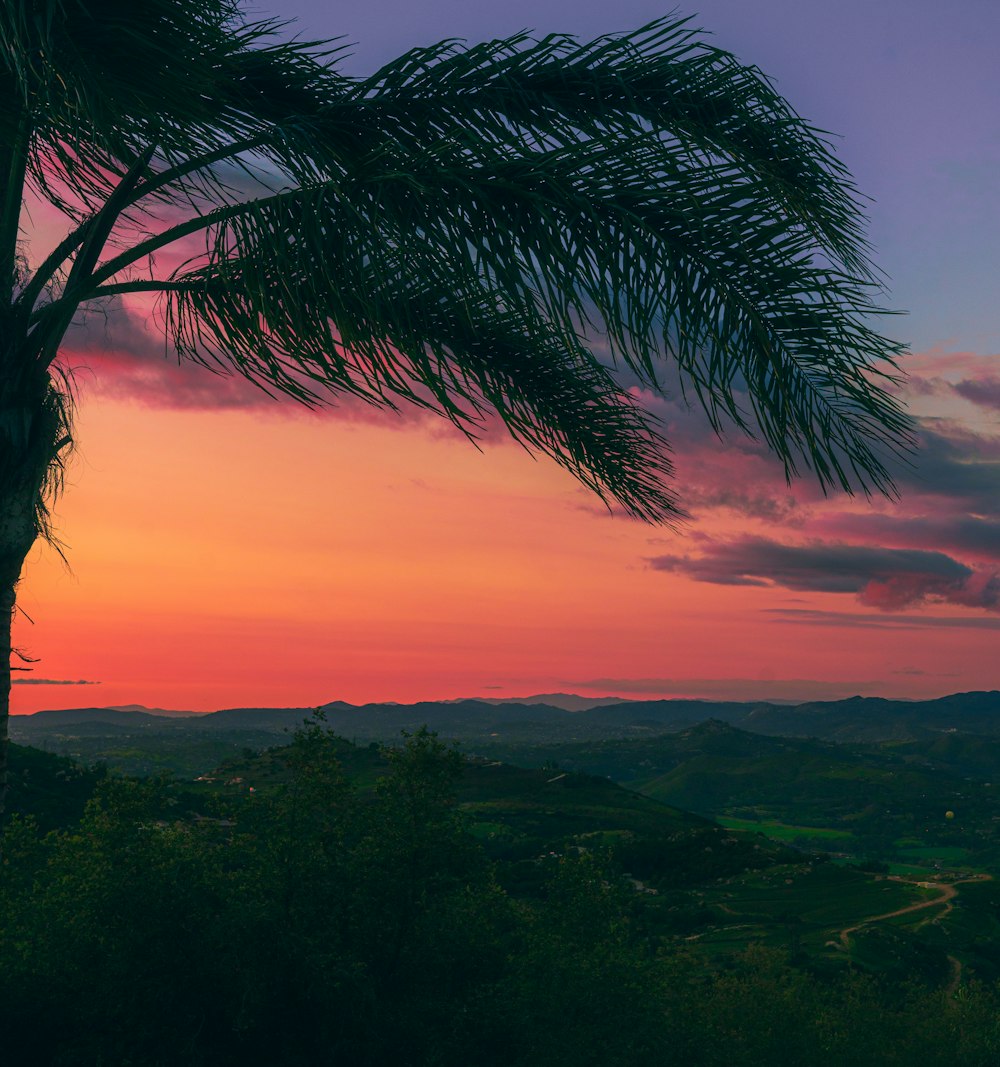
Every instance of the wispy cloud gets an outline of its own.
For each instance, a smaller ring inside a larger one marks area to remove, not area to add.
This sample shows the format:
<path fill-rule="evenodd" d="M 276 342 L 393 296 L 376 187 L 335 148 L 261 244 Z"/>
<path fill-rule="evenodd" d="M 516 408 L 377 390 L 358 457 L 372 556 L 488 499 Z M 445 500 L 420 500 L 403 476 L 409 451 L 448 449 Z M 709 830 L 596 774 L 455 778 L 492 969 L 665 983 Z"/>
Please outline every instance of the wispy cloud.
<path fill-rule="evenodd" d="M 100 681 L 82 680 L 53 679 L 39 678 L 25 678 L 20 677 L 12 679 L 11 685 L 44 685 L 67 686 L 80 686 L 101 685 Z"/>
<path fill-rule="evenodd" d="M 685 505 L 693 511 L 700 512 L 711 509 L 726 509 L 745 517 L 782 525 L 799 525 L 806 517 L 805 511 L 792 493 L 778 494 L 768 493 L 759 488 L 748 489 L 731 486 L 698 487 L 687 487 L 685 494 Z"/>
<path fill-rule="evenodd" d="M 889 672 L 894 675 L 910 677 L 957 677 L 956 672 L 934 672 L 912 667 L 905 667 Z"/>
<path fill-rule="evenodd" d="M 935 348 L 929 352 L 908 356 L 903 365 L 910 373 L 905 389 L 911 396 L 945 398 L 956 396 L 989 411 L 1000 410 L 1000 354 L 981 354 L 969 352 L 945 352 Z"/>
<path fill-rule="evenodd" d="M 886 682 L 870 681 L 798 679 L 758 679 L 736 678 L 729 679 L 639 678 L 620 678 L 608 677 L 566 683 L 575 689 L 579 688 L 666 697 L 747 701 L 803 702 L 813 700 L 841 699 L 851 696 L 884 691 Z"/>
<path fill-rule="evenodd" d="M 107 397 L 130 400 L 155 408 L 199 410 L 276 408 L 279 402 L 240 376 L 218 373 L 189 361 L 180 362 L 151 318 L 125 306 L 120 300 L 111 300 L 98 312 L 80 313 L 69 328 L 59 361 L 70 369 L 81 387 Z"/>
<path fill-rule="evenodd" d="M 883 629 L 923 629 L 930 628 L 953 629 L 1000 630 L 1000 619 L 980 616 L 952 616 L 901 614 L 878 614 L 848 613 L 822 610 L 777 608 L 763 610 L 763 614 L 770 616 L 772 622 L 805 625 Z"/>

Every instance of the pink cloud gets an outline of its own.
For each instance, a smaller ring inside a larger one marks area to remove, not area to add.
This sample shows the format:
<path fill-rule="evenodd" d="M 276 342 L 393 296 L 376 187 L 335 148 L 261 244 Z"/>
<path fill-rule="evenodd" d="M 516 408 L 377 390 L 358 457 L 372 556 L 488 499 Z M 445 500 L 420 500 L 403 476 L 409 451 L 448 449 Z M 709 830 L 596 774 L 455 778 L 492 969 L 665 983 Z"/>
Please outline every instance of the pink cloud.
<path fill-rule="evenodd" d="M 980 354 L 965 352 L 947 353 L 939 349 L 933 349 L 928 352 L 908 355 L 902 363 L 908 375 L 902 391 L 910 397 L 934 397 L 942 399 L 957 397 L 991 411 L 1000 410 L 1000 354 Z"/>
<path fill-rule="evenodd" d="M 857 598 L 861 603 L 885 612 L 894 611 L 932 601 L 936 601 L 1000 613 L 1000 574 L 978 569 L 964 578 L 949 581 L 938 576 L 918 573 L 892 575 L 885 578 L 874 578 L 861 589 Z"/>
<path fill-rule="evenodd" d="M 85 392 L 118 400 L 134 401 L 149 407 L 174 410 L 277 409 L 280 405 L 291 412 L 302 407 L 289 400 L 273 398 L 242 377 L 217 373 L 192 363 L 178 363 L 162 356 L 157 360 L 136 356 L 130 352 L 118 348 L 95 352 L 79 352 L 71 349 L 61 359 L 72 370 L 74 378 Z"/>
<path fill-rule="evenodd" d="M 808 525 L 808 532 L 826 538 L 831 537 L 903 548 L 934 549 L 960 553 L 967 558 L 971 556 L 981 562 L 993 561 L 1000 562 L 1000 519 L 959 513 L 925 513 L 907 514 L 903 506 L 889 512 L 836 512 L 813 519 Z"/>
<path fill-rule="evenodd" d="M 845 498 L 837 493 L 827 498 L 808 473 L 788 487 L 782 466 L 762 444 L 733 429 L 720 440 L 699 408 L 684 403 L 676 381 L 668 382 L 669 396 L 654 395 L 623 373 L 622 382 L 661 423 L 677 471 L 673 483 L 681 504 L 692 517 L 683 529 L 689 539 L 697 523 L 710 530 L 739 521 L 770 528 L 807 530 L 821 536 L 873 539 L 883 544 L 930 549 L 939 547 L 971 555 L 978 560 L 997 558 L 990 548 L 993 519 L 1000 521 L 1000 438 L 985 437 L 956 422 L 924 421 L 923 447 L 910 468 L 899 468 L 898 481 L 903 493 L 903 505 L 862 518 L 845 508 Z M 271 396 L 237 374 L 217 373 L 190 362 L 179 362 L 169 348 L 154 312 L 110 300 L 104 309 L 80 317 L 70 330 L 62 359 L 87 393 L 164 409 L 195 410 L 249 410 L 299 416 L 309 410 L 289 399 Z M 988 390 L 999 380 L 1000 358 L 936 352 L 909 358 L 918 388 L 937 389 L 942 373 L 955 377 L 967 392 L 971 381 Z M 339 396 L 317 412 L 318 416 L 402 428 L 418 425 L 433 435 L 452 436 L 457 432 L 448 422 L 410 405 L 401 405 L 399 412 L 375 408 L 349 396 Z M 510 442 L 499 420 L 490 415 L 476 427 L 477 440 L 484 445 Z M 609 514 L 583 490 L 572 504 L 594 514 Z"/>
<path fill-rule="evenodd" d="M 911 383 L 914 379 L 951 381 L 956 378 L 978 378 L 995 374 L 1000 370 L 1000 353 L 983 354 L 971 352 L 946 352 L 942 347 L 934 347 L 924 352 L 907 354 L 901 361 L 901 367 Z"/>
<path fill-rule="evenodd" d="M 177 358 L 153 312 L 147 314 L 111 299 L 99 310 L 82 313 L 71 326 L 60 354 L 60 365 L 69 371 L 80 389 L 90 394 L 167 410 L 243 410 L 268 411 L 289 416 L 308 414 L 397 428 L 435 420 L 430 413 L 411 405 L 400 405 L 399 410 L 378 408 L 348 394 L 331 394 L 328 403 L 312 409 L 289 397 L 261 387 L 225 367 L 205 366 Z"/>
<path fill-rule="evenodd" d="M 955 392 L 966 399 L 980 406 L 993 410 L 1000 411 L 1000 376 L 985 376 L 980 379 L 962 379 L 953 386 Z"/>

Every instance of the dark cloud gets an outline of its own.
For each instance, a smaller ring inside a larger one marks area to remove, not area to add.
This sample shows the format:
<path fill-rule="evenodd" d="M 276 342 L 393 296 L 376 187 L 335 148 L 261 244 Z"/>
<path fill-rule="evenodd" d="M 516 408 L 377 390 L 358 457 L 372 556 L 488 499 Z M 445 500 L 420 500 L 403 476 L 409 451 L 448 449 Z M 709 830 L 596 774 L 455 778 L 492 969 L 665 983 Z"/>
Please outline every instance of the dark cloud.
<path fill-rule="evenodd" d="M 885 683 L 874 681 L 832 681 L 807 679 L 724 679 L 643 678 L 598 678 L 566 683 L 573 687 L 679 698 L 684 697 L 700 699 L 794 702 L 829 699 L 838 699 L 885 689 Z"/>
<path fill-rule="evenodd" d="M 973 569 L 941 552 L 916 549 L 896 549 L 836 543 L 815 542 L 802 545 L 790 545 L 763 538 L 747 537 L 728 542 L 705 542 L 700 556 L 662 555 L 647 560 L 652 569 L 680 573 L 698 581 L 724 585 L 777 586 L 797 591 L 855 594 L 862 603 L 887 611 L 930 601 L 940 601 L 1000 612 L 1000 574 Z"/>
<path fill-rule="evenodd" d="M 11 684 L 15 685 L 35 685 L 82 686 L 97 685 L 102 684 L 98 681 L 82 680 L 74 680 L 35 678 L 13 678 Z"/>
<path fill-rule="evenodd" d="M 91 354 L 116 351 L 138 360 L 162 360 L 171 353 L 162 326 L 157 326 L 152 315 L 145 316 L 126 306 L 119 297 L 111 297 L 97 307 L 86 307 L 78 311 L 65 336 L 64 346 L 72 352 Z"/>
<path fill-rule="evenodd" d="M 1000 377 L 986 377 L 979 379 L 966 379 L 953 384 L 954 391 L 961 396 L 982 407 L 989 409 L 1000 411 Z"/>
<path fill-rule="evenodd" d="M 960 353 L 948 355 L 934 355 L 930 364 L 926 363 L 906 380 L 905 392 L 912 397 L 941 397 L 958 396 L 990 411 L 1000 411 L 1000 355 L 976 356 Z M 955 373 L 963 373 L 965 377 L 954 380 Z M 941 377 L 942 372 L 948 373 L 949 377 Z"/>
<path fill-rule="evenodd" d="M 697 517 L 710 510 L 727 509 L 749 518 L 792 526 L 808 520 L 811 507 L 828 510 L 837 493 L 827 500 L 813 477 L 806 472 L 788 488 L 783 466 L 759 440 L 752 440 L 736 430 L 719 439 L 700 410 L 688 408 L 676 394 L 666 400 L 641 391 L 637 394 L 647 408 L 662 421 L 664 434 L 672 447 L 677 471 L 676 484 L 682 503 Z M 954 501 L 951 513 L 1000 518 L 1000 436 L 979 432 L 961 424 L 937 418 L 917 418 L 917 450 L 904 460 L 892 456 L 886 460 L 906 507 L 914 498 L 935 497 Z M 916 377 L 912 381 L 928 392 L 938 392 L 937 384 Z M 993 378 L 977 378 L 975 384 L 984 388 Z M 947 392 L 951 387 L 942 380 L 939 390 Z"/>
<path fill-rule="evenodd" d="M 871 512 L 862 514 L 852 512 L 833 514 L 810 522 L 810 531 L 825 536 L 837 536 L 900 548 L 926 548 L 970 554 L 985 560 L 1000 560 L 1000 519 L 964 514 L 909 515 L 898 513 Z"/>
<path fill-rule="evenodd" d="M 897 471 L 897 482 L 905 500 L 908 493 L 928 494 L 950 498 L 973 514 L 1000 517 L 1000 437 L 979 434 L 966 428 L 939 420 L 926 420 L 921 424 L 919 449 L 910 465 Z"/>

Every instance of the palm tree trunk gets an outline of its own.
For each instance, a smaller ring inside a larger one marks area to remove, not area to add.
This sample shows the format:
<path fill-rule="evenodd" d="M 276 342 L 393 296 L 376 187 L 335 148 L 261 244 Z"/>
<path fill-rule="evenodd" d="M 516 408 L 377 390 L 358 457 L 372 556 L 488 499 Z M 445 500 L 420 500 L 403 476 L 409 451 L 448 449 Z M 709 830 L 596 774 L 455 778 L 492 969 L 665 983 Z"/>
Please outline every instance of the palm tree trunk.
<path fill-rule="evenodd" d="M 70 433 L 71 398 L 55 384 L 47 370 L 35 360 L 31 348 L 21 337 L 0 348 L 0 817 L 3 813 L 7 791 L 7 742 L 11 687 L 12 625 L 16 601 L 16 589 L 26 557 L 40 533 L 47 533 L 47 506 L 61 484 L 61 453 L 72 444 Z"/>
<path fill-rule="evenodd" d="M 4 589 L 0 595 L 0 820 L 5 812 L 8 787 L 8 725 L 10 706 L 11 684 L 11 633 L 15 599 L 14 587 Z"/>
<path fill-rule="evenodd" d="M 7 493 L 7 499 L 0 499 L 0 819 L 4 813 L 8 786 L 8 721 L 9 717 L 12 673 L 12 627 L 16 601 L 16 587 L 25 558 L 37 536 L 34 496 L 23 491 L 19 493 Z"/>

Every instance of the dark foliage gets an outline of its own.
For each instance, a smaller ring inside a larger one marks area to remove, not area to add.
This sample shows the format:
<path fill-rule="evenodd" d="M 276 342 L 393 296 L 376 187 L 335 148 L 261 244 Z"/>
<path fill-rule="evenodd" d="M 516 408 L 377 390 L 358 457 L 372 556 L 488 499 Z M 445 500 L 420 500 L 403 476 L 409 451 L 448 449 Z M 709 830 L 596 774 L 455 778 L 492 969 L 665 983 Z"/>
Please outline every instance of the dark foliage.
<path fill-rule="evenodd" d="M 79 826 L 41 839 L 28 822 L 14 818 L 6 831 L 0 893 L 0 1019 L 8 1036 L 5 1064 L 192 1064 L 511 1065 L 683 1064 L 707 1067 L 760 1064 L 990 1064 L 999 1051 L 996 993 L 973 984 L 952 995 L 925 985 L 886 985 L 856 972 L 825 980 L 795 966 L 779 951 L 755 948 L 714 973 L 677 950 L 663 952 L 645 930 L 633 886 L 595 852 L 576 849 L 538 861 L 539 882 L 528 896 L 505 893 L 454 800 L 461 759 L 423 731 L 387 757 L 387 770 L 371 789 L 358 789 L 342 770 L 343 745 L 311 725 L 282 753 L 283 780 L 273 788 L 241 793 L 230 810 L 193 818 L 165 784 L 112 779 L 103 782 Z"/>

